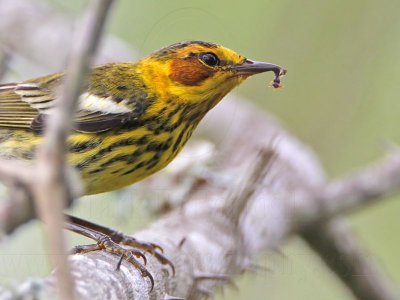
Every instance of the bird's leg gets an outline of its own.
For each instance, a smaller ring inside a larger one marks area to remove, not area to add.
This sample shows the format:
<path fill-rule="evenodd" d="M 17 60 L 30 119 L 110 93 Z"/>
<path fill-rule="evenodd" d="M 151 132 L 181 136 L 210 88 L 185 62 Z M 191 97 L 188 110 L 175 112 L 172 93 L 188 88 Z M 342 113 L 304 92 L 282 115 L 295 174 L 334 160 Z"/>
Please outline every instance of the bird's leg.
<path fill-rule="evenodd" d="M 128 236 L 117 230 L 110 228 L 73 216 L 66 214 L 67 222 L 82 226 L 82 227 L 89 228 L 102 233 L 108 236 L 116 243 L 125 245 L 140 249 L 144 251 L 152 253 L 156 251 L 157 249 L 163 252 L 163 249 L 159 246 L 153 243 L 148 243 L 140 241 L 132 237 Z"/>
<path fill-rule="evenodd" d="M 93 251 L 102 250 L 118 255 L 133 265 L 137 269 L 140 271 L 143 277 L 148 277 L 151 282 L 151 291 L 154 286 L 154 278 L 147 270 L 134 256 L 142 258 L 145 265 L 147 262 L 145 255 L 141 251 L 137 250 L 128 250 L 122 247 L 111 239 L 108 235 L 90 228 L 71 222 L 68 220 L 65 225 L 66 229 L 82 235 L 94 240 L 98 243 L 90 245 L 77 246 L 73 249 L 73 253 L 85 253 Z M 118 270 L 121 263 L 121 259 L 117 266 Z"/>
<path fill-rule="evenodd" d="M 70 215 L 66 215 L 66 228 L 73 231 L 95 240 L 99 243 L 105 241 L 109 244 L 113 243 L 112 247 L 123 248 L 119 245 L 127 246 L 147 252 L 151 253 L 161 264 L 170 266 L 174 275 L 175 273 L 175 268 L 171 261 L 162 254 L 163 250 L 161 247 L 153 243 L 149 243 L 140 241 L 119 231 L 78 218 Z M 139 256 L 143 258 L 146 264 L 146 258 L 142 252 L 138 251 L 132 252 L 135 256 Z M 109 252 L 116 253 L 102 247 Z M 101 240 L 99 240 L 99 234 L 101 234 Z M 86 249 L 80 252 L 88 252 Z M 91 251 L 98 250 L 100 249 L 94 249 Z M 118 253 L 122 255 L 124 253 Z"/>

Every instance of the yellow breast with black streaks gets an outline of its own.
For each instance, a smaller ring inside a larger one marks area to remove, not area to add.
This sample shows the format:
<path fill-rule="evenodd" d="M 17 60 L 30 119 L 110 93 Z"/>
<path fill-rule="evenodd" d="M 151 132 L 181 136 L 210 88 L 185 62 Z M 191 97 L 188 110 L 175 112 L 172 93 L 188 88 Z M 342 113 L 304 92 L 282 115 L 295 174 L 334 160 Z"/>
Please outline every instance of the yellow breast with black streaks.
<path fill-rule="evenodd" d="M 199 120 L 193 120 L 189 123 L 190 114 L 183 115 L 185 109 L 173 109 L 169 113 L 156 115 L 146 120 L 145 125 L 113 132 L 107 132 L 99 134 L 75 133 L 69 138 L 69 152 L 68 159 L 79 171 L 85 183 L 86 194 L 95 194 L 117 189 L 132 184 L 145 178 L 163 168 L 173 160 L 190 137 Z"/>

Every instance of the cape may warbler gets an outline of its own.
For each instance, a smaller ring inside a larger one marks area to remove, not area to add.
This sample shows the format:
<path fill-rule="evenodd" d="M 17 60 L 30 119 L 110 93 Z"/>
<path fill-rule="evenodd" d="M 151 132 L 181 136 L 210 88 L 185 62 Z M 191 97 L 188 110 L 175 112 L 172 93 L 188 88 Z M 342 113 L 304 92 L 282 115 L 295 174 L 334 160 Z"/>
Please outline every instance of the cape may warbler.
<path fill-rule="evenodd" d="M 161 169 L 171 162 L 188 140 L 203 117 L 230 91 L 248 77 L 254 74 L 270 71 L 275 73 L 274 87 L 279 87 L 279 77 L 286 72 L 277 65 L 249 60 L 233 51 L 222 46 L 199 41 L 188 41 L 174 44 L 159 50 L 137 62 L 111 63 L 94 67 L 87 79 L 86 91 L 79 97 L 79 104 L 74 121 L 74 129 L 67 140 L 68 150 L 67 158 L 70 164 L 78 170 L 84 183 L 85 194 L 94 194 L 110 191 L 129 185 L 146 177 Z M 0 85 L 0 156 L 23 160 L 34 160 L 35 149 L 42 141 L 42 133 L 48 116 L 52 114 L 60 85 L 63 81 L 64 73 L 59 73 L 22 82 Z M 70 222 L 91 228 L 109 234 L 110 231 L 74 217 L 70 217 Z M 152 277 L 142 269 L 147 276 Z"/>
<path fill-rule="evenodd" d="M 161 49 L 137 62 L 111 63 L 94 67 L 88 79 L 86 92 L 80 96 L 78 109 L 74 122 L 74 129 L 68 140 L 68 160 L 79 172 L 83 180 L 86 194 L 95 194 L 113 190 L 129 185 L 142 179 L 165 167 L 181 150 L 204 115 L 211 109 L 231 90 L 249 76 L 260 72 L 273 71 L 279 77 L 282 71 L 280 67 L 272 64 L 252 61 L 222 46 L 199 41 L 181 42 Z M 33 160 L 36 147 L 42 142 L 42 132 L 45 125 L 47 116 L 51 114 L 64 73 L 59 73 L 18 83 L 0 85 L 0 155 L 25 160 Z"/>

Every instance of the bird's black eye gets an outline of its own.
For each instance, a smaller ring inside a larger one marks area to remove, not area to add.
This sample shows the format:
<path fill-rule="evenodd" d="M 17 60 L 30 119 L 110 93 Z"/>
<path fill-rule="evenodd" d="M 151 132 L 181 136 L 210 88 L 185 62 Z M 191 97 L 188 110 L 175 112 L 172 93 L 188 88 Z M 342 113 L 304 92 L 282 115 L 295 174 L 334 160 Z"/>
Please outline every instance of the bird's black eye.
<path fill-rule="evenodd" d="M 219 65 L 220 61 L 216 55 L 212 53 L 203 53 L 199 55 L 199 58 L 206 64 L 213 67 Z"/>

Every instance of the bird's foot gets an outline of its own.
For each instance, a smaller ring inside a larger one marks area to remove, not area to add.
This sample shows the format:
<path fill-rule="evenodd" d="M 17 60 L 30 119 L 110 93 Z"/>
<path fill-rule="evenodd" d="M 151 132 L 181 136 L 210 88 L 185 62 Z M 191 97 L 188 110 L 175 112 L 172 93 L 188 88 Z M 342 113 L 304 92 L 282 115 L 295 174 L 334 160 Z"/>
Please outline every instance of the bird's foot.
<path fill-rule="evenodd" d="M 116 266 L 116 270 L 119 270 L 121 265 L 122 261 L 125 260 L 134 266 L 138 270 L 140 271 L 142 276 L 150 279 L 151 285 L 151 291 L 154 286 L 154 279 L 150 272 L 146 268 L 147 261 L 146 257 L 142 251 L 136 250 L 129 250 L 116 243 L 108 236 L 99 232 L 98 234 L 97 244 L 85 245 L 81 245 L 75 246 L 73 250 L 73 254 L 79 254 L 102 250 L 120 256 L 121 258 Z M 140 258 L 143 259 L 143 264 L 139 262 L 136 258 Z"/>
<path fill-rule="evenodd" d="M 122 245 L 127 246 L 147 252 L 154 256 L 160 263 L 164 265 L 168 265 L 171 269 L 173 277 L 175 274 L 175 268 L 173 264 L 163 253 L 163 248 L 158 245 L 153 243 L 149 243 L 137 240 L 136 238 L 126 235 L 116 230 L 112 236 L 114 241 L 118 241 L 118 243 Z M 115 236 L 118 239 L 114 239 Z"/>
<path fill-rule="evenodd" d="M 130 236 L 128 236 L 118 231 L 75 217 L 67 215 L 66 228 L 80 234 L 92 239 L 97 242 L 97 244 L 76 246 L 74 249 L 74 253 L 84 253 L 102 250 L 117 255 L 121 257 L 116 267 L 117 271 L 119 269 L 123 260 L 127 261 L 140 271 L 143 277 L 147 277 L 151 282 L 151 290 L 154 286 L 154 278 L 146 268 L 147 260 L 145 253 L 146 252 L 155 257 L 161 264 L 170 266 L 173 276 L 175 273 L 175 268 L 171 261 L 163 255 L 163 249 L 159 246 L 153 243 L 142 242 Z M 143 259 L 143 264 L 139 262 L 137 258 Z"/>

